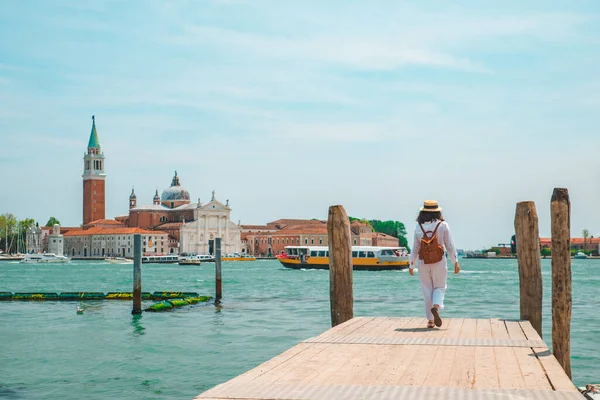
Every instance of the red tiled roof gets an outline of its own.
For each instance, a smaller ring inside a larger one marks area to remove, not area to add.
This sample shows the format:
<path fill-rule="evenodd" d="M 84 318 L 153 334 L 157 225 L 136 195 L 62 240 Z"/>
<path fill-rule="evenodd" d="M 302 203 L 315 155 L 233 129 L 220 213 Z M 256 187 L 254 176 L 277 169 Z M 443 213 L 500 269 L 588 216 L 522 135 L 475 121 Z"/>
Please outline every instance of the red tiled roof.
<path fill-rule="evenodd" d="M 161 225 L 155 227 L 155 229 L 161 230 L 166 229 L 178 229 L 181 227 L 183 223 L 181 222 L 168 222 Z"/>
<path fill-rule="evenodd" d="M 165 233 L 161 232 L 145 230 L 140 228 L 119 227 L 111 228 L 95 227 L 86 230 L 70 231 L 64 234 L 65 237 L 78 236 L 105 235 L 122 235 L 133 234 L 156 235 L 166 235 Z"/>
<path fill-rule="evenodd" d="M 600 238 L 588 238 L 584 240 L 584 238 L 571 238 L 570 240 L 571 244 L 582 245 L 585 243 L 590 244 L 600 244 Z M 551 238 L 540 238 L 540 243 L 543 245 L 551 246 Z"/>
<path fill-rule="evenodd" d="M 122 225 L 122 223 L 118 221 L 114 220 L 106 219 L 101 219 L 93 221 L 92 221 L 84 225 L 101 225 L 99 224 L 106 225 Z"/>

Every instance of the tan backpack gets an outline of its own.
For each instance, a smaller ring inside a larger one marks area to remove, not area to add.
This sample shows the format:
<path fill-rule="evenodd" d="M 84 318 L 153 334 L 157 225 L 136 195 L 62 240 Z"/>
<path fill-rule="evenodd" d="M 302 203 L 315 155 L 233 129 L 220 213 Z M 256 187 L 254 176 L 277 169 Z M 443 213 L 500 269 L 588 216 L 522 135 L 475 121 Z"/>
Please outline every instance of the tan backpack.
<path fill-rule="evenodd" d="M 430 237 L 428 237 L 426 232 L 421 224 L 419 224 L 423 232 L 423 236 L 420 241 L 419 258 L 426 264 L 433 264 L 438 262 L 442 260 L 444 255 L 444 251 L 443 246 L 440 245 L 436 234 L 438 228 L 441 223 L 439 221 Z"/>

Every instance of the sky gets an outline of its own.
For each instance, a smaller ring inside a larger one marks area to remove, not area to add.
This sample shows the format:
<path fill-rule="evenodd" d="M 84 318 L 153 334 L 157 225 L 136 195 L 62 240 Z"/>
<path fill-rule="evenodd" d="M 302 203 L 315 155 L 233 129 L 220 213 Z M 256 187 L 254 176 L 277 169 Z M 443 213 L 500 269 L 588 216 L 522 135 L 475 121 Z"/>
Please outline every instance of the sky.
<path fill-rule="evenodd" d="M 457 2 L 224 0 L 170 1 L 2 1 L 0 12 L 0 213 L 11 212 L 19 218 L 34 218 L 43 225 L 53 215 L 65 226 L 81 225 L 83 160 L 94 115 L 106 164 L 106 218 L 126 214 L 132 186 L 140 204 L 151 204 L 154 193 L 169 187 L 175 169 L 192 198 L 207 201 L 215 189 L 218 201 L 229 200 L 234 223 L 261 224 L 281 218 L 326 218 L 329 205 L 342 204 L 349 215 L 361 218 L 403 221 L 412 238 L 418 209 L 426 198 L 440 201 L 458 248 L 477 249 L 508 242 L 514 231 L 514 213 L 518 201 L 536 201 L 541 237 L 550 236 L 550 199 L 555 186 L 570 189 L 572 235 L 580 237 L 583 229 L 600 236 L 600 4 L 596 1 L 467 1 Z"/>

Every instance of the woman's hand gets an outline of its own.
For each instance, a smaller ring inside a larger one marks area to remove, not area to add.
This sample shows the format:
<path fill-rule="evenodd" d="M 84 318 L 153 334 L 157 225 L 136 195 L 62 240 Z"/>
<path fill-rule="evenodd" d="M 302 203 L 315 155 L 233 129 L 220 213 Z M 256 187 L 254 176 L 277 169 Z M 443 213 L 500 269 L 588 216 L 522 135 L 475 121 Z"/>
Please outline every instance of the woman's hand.
<path fill-rule="evenodd" d="M 457 274 L 460 272 L 460 267 L 458 262 L 455 262 L 454 265 L 454 273 Z"/>
<path fill-rule="evenodd" d="M 414 276 L 414 269 L 412 265 L 409 267 L 409 274 L 412 276 Z"/>

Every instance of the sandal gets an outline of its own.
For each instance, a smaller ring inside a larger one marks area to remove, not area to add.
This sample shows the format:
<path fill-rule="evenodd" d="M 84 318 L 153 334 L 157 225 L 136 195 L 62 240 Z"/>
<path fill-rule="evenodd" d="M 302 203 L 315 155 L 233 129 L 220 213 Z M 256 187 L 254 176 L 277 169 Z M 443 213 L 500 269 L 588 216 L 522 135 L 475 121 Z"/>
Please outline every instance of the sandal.
<path fill-rule="evenodd" d="M 430 329 L 434 328 L 434 321 L 428 321 L 427 326 L 427 328 L 431 328 Z"/>
<path fill-rule="evenodd" d="M 439 314 L 438 308 L 434 307 L 431 310 L 432 315 L 433 313 L 435 326 L 440 327 L 442 326 L 442 320 Z"/>

